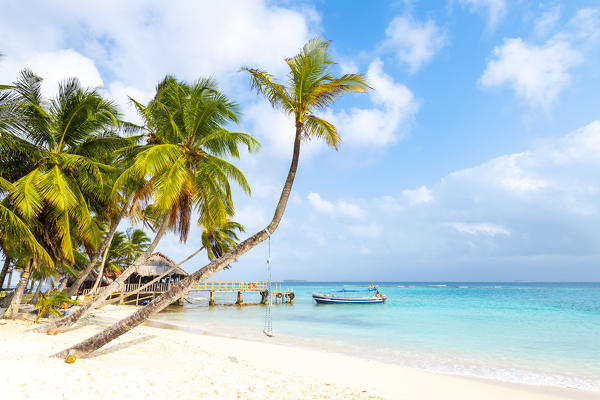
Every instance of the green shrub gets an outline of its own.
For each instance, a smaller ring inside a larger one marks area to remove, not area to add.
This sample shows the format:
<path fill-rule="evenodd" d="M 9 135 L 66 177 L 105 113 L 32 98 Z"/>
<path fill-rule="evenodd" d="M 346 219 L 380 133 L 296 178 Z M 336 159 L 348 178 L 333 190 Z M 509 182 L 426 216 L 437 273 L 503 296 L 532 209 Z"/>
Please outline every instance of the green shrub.
<path fill-rule="evenodd" d="M 69 298 L 66 292 L 62 291 L 55 291 L 50 292 L 48 296 L 41 294 L 38 301 L 36 305 L 37 315 L 35 322 L 36 324 L 42 316 L 52 314 L 57 316 L 61 316 L 61 312 L 59 308 L 63 303 L 70 304 L 76 303 L 75 301 Z"/>

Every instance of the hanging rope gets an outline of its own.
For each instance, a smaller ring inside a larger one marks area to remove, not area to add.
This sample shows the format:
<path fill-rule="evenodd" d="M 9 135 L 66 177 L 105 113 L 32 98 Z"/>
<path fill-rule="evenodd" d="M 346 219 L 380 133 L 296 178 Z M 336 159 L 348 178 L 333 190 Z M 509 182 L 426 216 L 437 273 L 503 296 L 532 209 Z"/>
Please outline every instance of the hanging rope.
<path fill-rule="evenodd" d="M 267 292 L 267 303 L 265 319 L 265 323 L 263 332 L 266 336 L 271 337 L 273 336 L 272 323 L 272 304 L 271 281 L 271 263 L 270 265 L 271 257 L 270 251 L 271 247 L 271 235 L 267 229 L 264 229 L 268 236 L 268 252 L 267 265 L 268 269 Z"/>

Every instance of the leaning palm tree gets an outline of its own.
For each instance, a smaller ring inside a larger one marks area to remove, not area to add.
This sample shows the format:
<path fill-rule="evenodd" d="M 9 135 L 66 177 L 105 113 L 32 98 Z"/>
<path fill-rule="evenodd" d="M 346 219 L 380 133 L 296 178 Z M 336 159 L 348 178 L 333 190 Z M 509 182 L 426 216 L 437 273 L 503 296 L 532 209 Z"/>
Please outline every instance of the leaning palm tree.
<path fill-rule="evenodd" d="M 253 87 L 265 96 L 272 106 L 294 117 L 295 135 L 291 165 L 278 203 L 271 221 L 267 227 L 246 239 L 233 249 L 174 285 L 171 289 L 128 317 L 116 323 L 97 334 L 72 347 L 54 355 L 62 358 L 68 355 L 79 356 L 92 352 L 114 339 L 127 332 L 170 304 L 183 294 L 191 286 L 205 280 L 227 266 L 275 232 L 282 218 L 291 191 L 297 168 L 302 138 L 321 138 L 332 147 L 337 148 L 340 139 L 334 126 L 330 123 L 318 117 L 315 113 L 331 105 L 337 97 L 346 92 L 366 92 L 369 88 L 366 80 L 362 75 L 352 74 L 336 77 L 329 72 L 330 67 L 334 64 L 328 52 L 328 42 L 315 39 L 305 45 L 300 54 L 286 60 L 289 69 L 287 86 L 276 82 L 271 75 L 256 69 L 242 68 L 250 74 Z"/>
<path fill-rule="evenodd" d="M 134 102 L 145 121 L 144 125 L 148 132 L 147 144 L 128 149 L 129 154 L 135 154 L 133 163 L 116 181 L 115 186 L 137 179 L 145 182 L 138 192 L 139 204 L 145 200 L 153 202 L 144 209 L 150 208 L 156 234 L 153 241 L 139 257 L 111 284 L 103 288 L 95 299 L 67 317 L 51 325 L 61 329 L 69 326 L 102 304 L 105 299 L 125 282 L 151 254 L 168 229 L 175 230 L 182 242 L 187 239 L 193 209 L 199 210 L 205 220 L 212 221 L 216 226 L 233 213 L 232 191 L 230 181 L 234 182 L 249 195 L 250 188 L 242 172 L 223 158 L 228 157 L 240 158 L 239 146 L 245 147 L 249 153 L 259 149 L 259 143 L 248 134 L 226 130 L 225 125 L 238 122 L 238 106 L 217 90 L 216 83 L 210 79 L 202 79 L 190 84 L 178 81 L 169 75 L 158 85 L 155 97 L 147 107 Z"/>

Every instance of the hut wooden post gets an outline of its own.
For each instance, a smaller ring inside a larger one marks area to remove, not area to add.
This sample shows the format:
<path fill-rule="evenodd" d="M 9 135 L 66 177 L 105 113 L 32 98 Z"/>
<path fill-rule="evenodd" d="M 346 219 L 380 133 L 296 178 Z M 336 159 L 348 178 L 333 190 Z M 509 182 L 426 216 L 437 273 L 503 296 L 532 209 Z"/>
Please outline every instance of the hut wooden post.
<path fill-rule="evenodd" d="M 268 292 L 267 290 L 259 292 L 261 293 L 261 304 L 266 304 L 268 299 Z"/>
<path fill-rule="evenodd" d="M 241 290 L 237 292 L 237 300 L 235 304 L 240 305 L 244 304 L 243 303 L 242 291 Z"/>
<path fill-rule="evenodd" d="M 215 305 L 215 294 L 214 290 L 212 290 L 210 291 L 209 302 L 209 306 L 211 306 Z"/>
<path fill-rule="evenodd" d="M 136 301 L 135 305 L 138 306 L 139 302 L 139 296 L 140 292 L 138 292 L 136 297 Z M 138 284 L 138 289 L 141 285 L 141 274 L 139 277 Z"/>

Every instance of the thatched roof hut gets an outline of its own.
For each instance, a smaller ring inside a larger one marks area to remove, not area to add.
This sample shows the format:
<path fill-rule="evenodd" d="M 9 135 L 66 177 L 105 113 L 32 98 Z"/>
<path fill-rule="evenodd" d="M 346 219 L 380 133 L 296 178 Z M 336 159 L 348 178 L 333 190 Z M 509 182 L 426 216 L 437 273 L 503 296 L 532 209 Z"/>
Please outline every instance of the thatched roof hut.
<path fill-rule="evenodd" d="M 176 265 L 174 261 L 160 252 L 156 252 L 150 256 L 144 264 L 137 268 L 136 275 L 143 277 L 156 277 L 164 274 Z M 189 275 L 186 271 L 179 267 L 178 267 L 168 275 L 168 277 L 181 279 Z"/>

